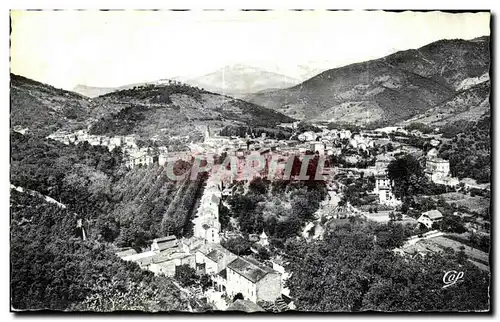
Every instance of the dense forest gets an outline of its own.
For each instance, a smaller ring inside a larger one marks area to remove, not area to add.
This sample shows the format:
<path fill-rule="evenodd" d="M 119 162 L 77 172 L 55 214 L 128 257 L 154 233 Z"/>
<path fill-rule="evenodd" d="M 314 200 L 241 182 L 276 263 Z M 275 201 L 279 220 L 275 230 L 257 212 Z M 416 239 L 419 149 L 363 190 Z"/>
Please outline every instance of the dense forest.
<path fill-rule="evenodd" d="M 123 262 L 113 254 L 111 245 L 90 239 L 85 242 L 78 237 L 77 219 L 82 216 L 47 202 L 40 198 L 12 190 L 11 195 L 11 285 L 12 307 L 18 309 L 89 310 L 95 311 L 126 310 L 187 310 L 187 301 L 181 297 L 179 290 L 175 288 L 170 279 L 165 277 L 155 277 L 153 273 L 141 270 L 135 263 Z"/>
<path fill-rule="evenodd" d="M 30 134 L 39 137 L 44 137 L 60 129 L 71 131 L 78 129 L 85 128 L 89 116 L 88 113 L 89 102 L 86 98 L 76 93 L 60 89 L 14 74 L 10 74 L 10 117 L 11 127 L 27 128 Z"/>
<path fill-rule="evenodd" d="M 291 181 L 277 181 L 271 182 L 264 179 L 258 178 L 250 182 L 247 188 L 243 182 L 233 189 L 237 192 L 227 200 L 230 209 L 223 207 L 220 217 L 223 229 L 238 230 L 245 234 L 260 234 L 263 230 L 276 243 L 283 243 L 287 238 L 297 236 L 300 232 L 301 227 L 309 220 L 313 219 L 313 215 L 326 195 L 326 188 L 323 182 Z M 236 226 L 231 223 L 236 222 Z"/>
<path fill-rule="evenodd" d="M 450 142 L 444 143 L 440 148 L 440 156 L 450 161 L 450 169 L 453 175 L 462 178 L 467 177 L 476 179 L 478 183 L 486 183 L 490 182 L 491 168 L 491 120 L 489 115 L 485 115 L 476 122 L 457 121 L 447 126 L 443 129 L 443 137 L 452 138 Z"/>
<path fill-rule="evenodd" d="M 289 238 L 285 245 L 285 255 L 288 261 L 288 267 L 293 273 L 287 283 L 292 295 L 296 298 L 297 309 L 309 311 L 363 311 L 367 310 L 388 311 L 454 311 L 487 310 L 489 306 L 489 274 L 477 268 L 467 260 L 463 251 L 455 253 L 450 249 L 423 257 L 406 258 L 394 254 L 391 249 L 402 244 L 404 240 L 404 229 L 401 225 L 391 223 L 383 225 L 355 220 L 339 226 L 325 235 L 324 239 L 308 243 L 301 239 Z M 442 280 L 444 273 L 451 270 L 464 271 L 464 279 L 455 285 L 445 288 Z"/>

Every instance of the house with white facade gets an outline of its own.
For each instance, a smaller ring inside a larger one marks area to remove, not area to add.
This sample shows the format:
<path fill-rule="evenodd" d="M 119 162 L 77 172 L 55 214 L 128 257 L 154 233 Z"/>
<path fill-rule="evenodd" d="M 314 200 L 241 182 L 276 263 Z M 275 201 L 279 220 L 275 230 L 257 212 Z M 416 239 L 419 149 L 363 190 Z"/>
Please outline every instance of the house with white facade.
<path fill-rule="evenodd" d="M 450 166 L 449 161 L 441 158 L 437 157 L 437 150 L 433 147 L 427 154 L 425 161 L 425 168 L 424 172 L 426 176 L 434 182 L 434 183 L 441 184 L 453 187 L 459 184 L 458 178 L 452 177 L 450 173 Z"/>
<path fill-rule="evenodd" d="M 385 174 L 379 174 L 375 176 L 375 187 L 373 192 L 378 196 L 379 200 L 379 204 L 390 206 L 395 206 L 401 203 L 395 196 L 392 190 L 393 185 L 393 181 Z"/>
<path fill-rule="evenodd" d="M 277 298 L 281 296 L 282 287 L 281 280 L 281 274 L 269 267 L 249 258 L 238 257 L 227 266 L 227 272 L 226 289 L 227 293 L 230 297 L 234 297 L 236 294 L 241 293 L 244 299 L 256 303 L 260 301 L 267 301 L 274 302 Z"/>
<path fill-rule="evenodd" d="M 423 213 L 422 214 L 416 221 L 422 224 L 428 228 L 432 228 L 433 224 L 439 222 L 443 219 L 443 217 L 442 213 L 438 210 L 434 209 Z"/>

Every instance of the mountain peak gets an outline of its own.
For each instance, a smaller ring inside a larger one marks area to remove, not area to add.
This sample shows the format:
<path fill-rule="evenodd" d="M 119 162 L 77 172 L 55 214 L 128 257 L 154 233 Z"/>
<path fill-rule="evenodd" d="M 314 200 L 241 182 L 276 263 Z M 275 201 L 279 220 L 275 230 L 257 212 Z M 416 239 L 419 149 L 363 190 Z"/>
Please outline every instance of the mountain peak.
<path fill-rule="evenodd" d="M 453 39 L 443 39 L 417 49 L 401 51 L 382 58 L 353 64 L 338 68 L 327 70 L 293 87 L 249 95 L 246 99 L 256 104 L 275 109 L 292 117 L 309 120 L 332 120 L 354 123 L 366 123 L 379 122 L 392 123 L 404 120 L 428 110 L 453 96 L 467 83 L 477 83 L 485 73 L 489 71 L 490 58 L 489 37 L 485 36 L 473 40 Z"/>
<path fill-rule="evenodd" d="M 298 83 L 299 80 L 286 75 L 268 71 L 264 69 L 239 63 L 237 64 L 227 65 L 211 73 L 185 80 L 187 84 L 207 89 L 213 92 L 227 94 L 236 97 L 241 97 L 251 93 L 256 93 L 265 90 L 290 87 Z"/>

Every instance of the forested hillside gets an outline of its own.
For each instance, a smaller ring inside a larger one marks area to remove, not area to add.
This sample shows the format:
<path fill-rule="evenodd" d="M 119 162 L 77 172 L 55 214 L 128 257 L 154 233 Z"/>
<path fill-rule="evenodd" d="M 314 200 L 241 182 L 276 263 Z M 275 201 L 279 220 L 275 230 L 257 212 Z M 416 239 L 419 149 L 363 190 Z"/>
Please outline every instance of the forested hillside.
<path fill-rule="evenodd" d="M 293 121 L 293 119 L 273 110 L 233 98 L 208 92 L 201 89 L 176 82 L 171 82 L 170 84 L 142 86 L 107 94 L 94 99 L 91 111 L 92 118 L 98 120 L 91 126 L 91 133 L 105 135 L 125 135 L 133 133 L 137 134 L 143 139 L 148 139 L 154 136 L 162 142 L 167 142 L 174 137 L 188 137 L 187 141 L 197 141 L 201 139 L 201 135 L 196 130 L 196 125 L 207 124 L 214 128 L 219 128 L 232 125 L 241 125 L 271 128 L 280 123 Z"/>
<path fill-rule="evenodd" d="M 185 226 L 189 224 L 190 206 L 194 206 L 195 193 L 186 194 L 186 190 L 199 189 L 200 181 L 175 182 L 169 179 L 165 168 L 161 166 L 140 167 L 130 170 L 125 169 L 121 162 L 122 156 L 119 150 L 108 151 L 105 147 L 93 146 L 88 144 L 66 145 L 53 140 L 37 139 L 12 132 L 11 183 L 16 186 L 35 190 L 67 205 L 70 210 L 86 216 L 91 221 L 90 234 L 96 239 L 111 242 L 116 241 L 119 246 L 143 247 L 152 239 L 162 235 L 161 222 L 172 201 L 181 198 L 185 206 L 171 208 L 168 212 L 171 232 L 182 233 Z M 187 171 L 189 164 L 180 162 L 175 167 L 176 174 Z"/>
<path fill-rule="evenodd" d="M 404 239 L 404 227 L 398 224 L 380 224 L 351 221 L 326 234 L 323 240 L 307 243 L 302 240 L 289 239 L 285 245 L 286 257 L 289 261 L 288 268 L 294 272 L 286 284 L 297 301 L 297 308 L 302 311 L 319 311 L 323 312 L 376 310 L 381 311 L 454 311 L 485 310 L 489 308 L 488 290 L 489 286 L 489 273 L 480 270 L 468 261 L 464 253 L 455 253 L 451 250 L 444 250 L 440 253 L 430 254 L 424 257 L 406 258 L 394 254 L 390 249 L 401 245 Z M 443 289 L 443 274 L 451 270 L 463 271 L 465 278 L 455 285 Z"/>
<path fill-rule="evenodd" d="M 15 74 L 11 74 L 10 93 L 10 119 L 12 127 L 27 128 L 34 135 L 45 136 L 59 129 L 65 129 L 70 130 L 76 128 L 81 128 L 85 127 L 88 116 L 88 111 L 89 103 L 86 98 L 78 94 L 53 87 Z"/>
<path fill-rule="evenodd" d="M 440 156 L 450 161 L 450 169 L 453 175 L 460 178 L 469 177 L 475 179 L 480 183 L 490 183 L 491 167 L 491 119 L 489 113 L 477 121 L 458 121 L 448 125 L 442 130 L 445 137 L 452 138 L 450 142 L 444 143 L 440 148 Z"/>
<path fill-rule="evenodd" d="M 111 245 L 93 240 L 82 241 L 77 235 L 76 220 L 81 216 L 31 195 L 11 190 L 11 287 L 12 307 L 17 310 L 29 309 L 76 310 L 108 311 L 115 310 L 187 310 L 187 300 L 182 298 L 178 289 L 174 286 L 168 277 L 155 277 L 153 273 L 141 270 L 135 263 L 123 262 L 113 254 Z"/>
<path fill-rule="evenodd" d="M 190 217 L 196 196 L 185 192 L 201 187 L 198 181 L 174 182 L 167 177 L 165 168 L 157 165 L 126 170 L 121 163 L 122 154 L 118 149 L 110 153 L 105 147 L 91 146 L 87 144 L 67 145 L 51 140 L 37 138 L 12 132 L 11 137 L 11 184 L 26 189 L 34 190 L 64 204 L 67 208 L 60 208 L 54 203 L 49 203 L 39 196 L 11 190 L 11 241 L 12 289 L 13 305 L 15 309 L 36 308 L 91 310 L 115 310 L 126 309 L 149 310 L 187 310 L 186 304 L 168 278 L 154 277 L 152 273 L 143 272 L 134 264 L 121 262 L 114 254 L 115 247 L 132 246 L 139 250 L 149 246 L 152 239 L 163 235 L 161 223 L 164 218 L 168 218 L 172 229 L 180 236 L 190 233 Z M 77 229 L 77 219 L 84 221 L 87 239 L 83 242 L 81 229 Z M 169 207 L 170 203 L 180 198 L 184 207 Z M 175 171 L 185 171 L 188 164 L 180 162 Z"/>

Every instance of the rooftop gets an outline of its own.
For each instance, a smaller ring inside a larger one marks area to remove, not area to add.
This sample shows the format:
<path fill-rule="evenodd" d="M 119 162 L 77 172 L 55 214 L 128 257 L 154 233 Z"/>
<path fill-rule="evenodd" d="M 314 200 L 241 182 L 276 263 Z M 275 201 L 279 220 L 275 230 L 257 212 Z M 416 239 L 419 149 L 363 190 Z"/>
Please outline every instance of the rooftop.
<path fill-rule="evenodd" d="M 388 155 L 379 155 L 378 157 L 377 155 L 376 162 L 390 162 L 396 159 L 395 158 L 395 157 Z"/>
<path fill-rule="evenodd" d="M 220 199 L 214 194 L 212 194 L 211 201 L 216 204 L 218 205 L 220 201 Z"/>
<path fill-rule="evenodd" d="M 165 242 L 169 241 L 176 240 L 176 236 L 174 235 L 170 235 L 172 236 L 161 237 L 163 238 L 157 238 L 153 240 L 157 242 L 158 243 Z"/>
<path fill-rule="evenodd" d="M 275 272 L 274 270 L 254 260 L 247 258 L 238 257 L 227 266 L 237 273 L 242 276 L 254 283 L 258 282 L 263 278 L 269 273 Z"/>
<path fill-rule="evenodd" d="M 443 163 L 447 163 L 450 161 L 437 157 L 431 157 L 433 158 L 429 158 L 428 161 L 429 162 Z"/>
<path fill-rule="evenodd" d="M 438 210 L 434 210 L 436 209 L 432 210 L 422 213 L 422 215 L 426 216 L 431 219 L 438 219 L 443 217 L 442 213 Z"/>
<path fill-rule="evenodd" d="M 215 249 L 206 255 L 206 257 L 215 262 L 217 262 L 224 258 L 225 254 L 222 252 L 216 249 Z"/>
<path fill-rule="evenodd" d="M 115 253 L 118 257 L 123 257 L 131 255 L 137 254 L 137 251 L 132 248 L 125 248 L 127 249 L 123 249 Z"/>

